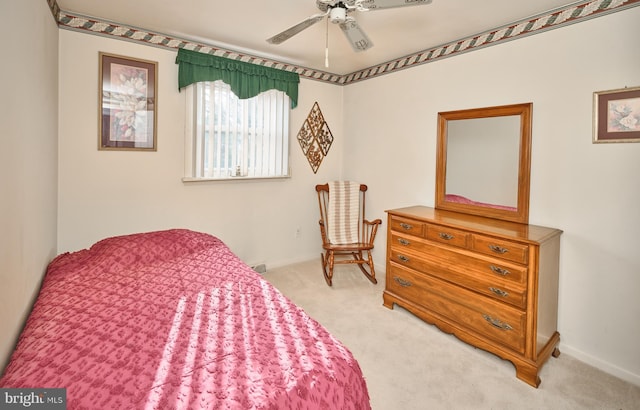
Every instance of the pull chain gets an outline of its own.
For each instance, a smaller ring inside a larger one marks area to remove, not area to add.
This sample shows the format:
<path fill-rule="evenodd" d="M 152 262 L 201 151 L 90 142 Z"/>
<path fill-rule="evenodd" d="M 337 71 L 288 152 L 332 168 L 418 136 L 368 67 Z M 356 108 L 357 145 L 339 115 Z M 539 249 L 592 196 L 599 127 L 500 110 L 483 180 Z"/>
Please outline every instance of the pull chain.
<path fill-rule="evenodd" d="M 329 29 L 329 20 L 327 17 L 326 22 L 326 36 L 325 55 L 325 67 L 328 68 L 329 66 L 329 37 L 328 33 Z"/>

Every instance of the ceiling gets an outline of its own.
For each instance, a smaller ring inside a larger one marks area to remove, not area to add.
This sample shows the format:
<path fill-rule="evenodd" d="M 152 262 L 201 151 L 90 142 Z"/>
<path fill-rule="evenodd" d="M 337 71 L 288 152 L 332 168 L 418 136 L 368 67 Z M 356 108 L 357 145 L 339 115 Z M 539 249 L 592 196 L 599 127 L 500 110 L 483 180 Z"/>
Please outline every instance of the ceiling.
<path fill-rule="evenodd" d="M 360 52 L 355 52 L 337 25 L 321 21 L 279 45 L 268 44 L 267 39 L 319 12 L 315 0 L 181 0 L 57 0 L 60 9 L 65 12 L 112 22 L 251 55 L 336 74 L 345 75 L 408 55 L 503 26 L 579 2 L 564 0 L 433 0 L 432 4 L 364 12 L 355 12 L 351 14 L 373 42 L 373 48 Z M 325 67 L 325 47 L 328 32 L 329 68 Z"/>

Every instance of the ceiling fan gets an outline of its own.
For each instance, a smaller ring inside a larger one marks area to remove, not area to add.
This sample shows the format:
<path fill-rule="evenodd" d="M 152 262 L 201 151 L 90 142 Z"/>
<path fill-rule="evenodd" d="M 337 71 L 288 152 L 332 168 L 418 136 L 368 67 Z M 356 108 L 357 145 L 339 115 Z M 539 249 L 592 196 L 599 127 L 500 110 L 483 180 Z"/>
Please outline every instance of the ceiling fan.
<path fill-rule="evenodd" d="M 328 16 L 328 21 L 339 25 L 355 51 L 363 51 L 371 48 L 373 44 L 367 35 L 359 26 L 354 18 L 348 15 L 354 11 L 360 11 L 381 10 L 391 8 L 430 4 L 433 0 L 316 0 L 316 4 L 318 8 L 322 13 L 316 14 L 270 38 L 266 41 L 272 44 L 279 44 L 308 28 Z"/>

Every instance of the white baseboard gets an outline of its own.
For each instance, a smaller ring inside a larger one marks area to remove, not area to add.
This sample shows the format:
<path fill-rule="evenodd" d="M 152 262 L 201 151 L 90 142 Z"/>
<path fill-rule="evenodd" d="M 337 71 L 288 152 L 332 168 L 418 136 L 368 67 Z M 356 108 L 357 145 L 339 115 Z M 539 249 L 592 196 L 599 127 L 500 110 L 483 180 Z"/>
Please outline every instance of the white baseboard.
<path fill-rule="evenodd" d="M 560 347 L 561 354 L 566 354 L 573 357 L 602 371 L 612 375 L 632 384 L 640 386 L 640 375 L 631 372 L 592 356 L 584 352 L 567 345 L 561 342 Z"/>

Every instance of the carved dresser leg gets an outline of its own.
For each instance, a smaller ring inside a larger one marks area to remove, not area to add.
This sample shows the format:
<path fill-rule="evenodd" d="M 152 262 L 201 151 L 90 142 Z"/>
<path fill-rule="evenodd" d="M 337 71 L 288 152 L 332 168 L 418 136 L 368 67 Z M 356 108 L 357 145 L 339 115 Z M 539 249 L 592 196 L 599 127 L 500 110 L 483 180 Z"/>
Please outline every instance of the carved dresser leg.
<path fill-rule="evenodd" d="M 519 365 L 515 364 L 516 370 L 516 377 L 519 379 L 536 388 L 540 386 L 541 380 L 538 375 L 538 370 L 536 367 L 528 365 Z"/>

